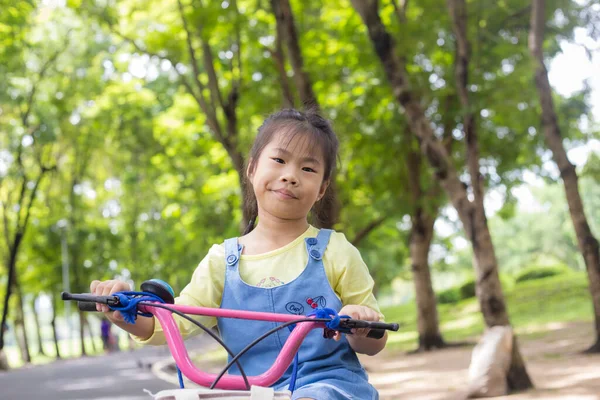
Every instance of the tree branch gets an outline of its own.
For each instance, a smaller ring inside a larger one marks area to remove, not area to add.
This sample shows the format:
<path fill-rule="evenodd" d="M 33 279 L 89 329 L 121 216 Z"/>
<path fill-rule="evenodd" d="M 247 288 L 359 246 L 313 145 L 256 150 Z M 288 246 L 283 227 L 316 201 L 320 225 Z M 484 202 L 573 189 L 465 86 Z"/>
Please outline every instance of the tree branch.
<path fill-rule="evenodd" d="M 198 61 L 191 39 L 191 32 L 188 25 L 181 0 L 177 0 L 180 16 L 184 30 L 186 34 L 186 43 L 194 76 L 194 81 L 200 92 L 197 98 L 202 98 L 202 102 L 199 105 L 206 115 L 207 119 L 212 120 L 209 125 L 213 126 L 217 135 L 223 137 L 224 135 L 217 118 L 216 109 L 212 104 L 209 105 L 204 98 L 203 94 L 205 87 L 200 80 L 200 73 Z M 212 103 L 217 103 L 223 108 L 223 104 L 218 87 L 215 87 L 216 81 L 216 77 L 214 74 L 214 67 L 212 64 L 212 55 L 210 55 L 210 66 L 205 63 L 204 67 L 206 68 L 209 80 L 209 90 L 212 99 Z M 204 42 L 202 38 L 200 38 L 204 49 Z M 205 61 L 207 56 L 204 53 Z M 211 69 L 212 71 L 212 78 L 211 75 Z"/>
<path fill-rule="evenodd" d="M 401 25 L 405 23 L 407 21 L 406 16 L 406 12 L 408 4 L 408 0 L 400 0 L 400 5 L 396 4 L 396 0 L 391 0 L 395 12 L 399 22 Z"/>
<path fill-rule="evenodd" d="M 302 54 L 300 49 L 298 36 L 295 25 L 292 11 L 289 0 L 271 0 L 271 4 L 273 12 L 276 18 L 276 23 L 281 26 L 279 28 L 285 37 L 288 49 L 288 56 L 294 72 L 294 77 L 300 98 L 305 107 L 314 107 L 319 108 L 318 102 L 313 90 L 311 81 L 309 76 L 304 69 Z"/>
<path fill-rule="evenodd" d="M 479 163 L 479 150 L 475 116 L 471 109 L 471 105 L 469 97 L 468 84 L 469 79 L 470 45 L 467 33 L 467 13 L 465 0 L 447 0 L 448 9 L 452 22 L 456 40 L 455 73 L 457 89 L 462 108 L 463 118 L 463 126 L 467 151 L 467 165 L 471 180 L 475 203 L 483 209 L 484 192 L 483 185 L 483 178 L 480 172 Z"/>
<path fill-rule="evenodd" d="M 357 247 L 361 241 L 365 239 L 369 234 L 383 223 L 387 218 L 388 217 L 381 217 L 377 219 L 376 219 L 371 222 L 355 235 L 354 239 L 350 242 L 356 247 Z"/>
<path fill-rule="evenodd" d="M 25 128 L 29 127 L 28 118 L 31 112 L 33 105 L 34 98 L 39 84 L 41 82 L 50 66 L 54 63 L 59 56 L 61 54 L 66 50 L 69 44 L 69 37 L 71 30 L 70 28 L 66 34 L 65 38 L 64 45 L 53 54 L 42 66 L 38 74 L 37 81 L 33 85 L 28 97 L 25 111 L 21 113 L 21 118 L 22 124 Z"/>
<path fill-rule="evenodd" d="M 218 104 L 223 110 L 224 105 L 214 65 L 214 59 L 212 54 L 212 50 L 207 40 L 204 38 L 202 24 L 199 24 L 199 38 L 201 43 L 204 66 L 206 70 L 208 78 L 208 85 L 211 95 L 212 101 Z M 181 0 L 177 0 L 180 8 L 181 17 L 184 22 L 184 28 L 186 31 L 188 38 L 190 37 L 190 31 L 185 21 L 183 7 L 181 4 Z M 196 0 L 202 10 L 204 6 L 201 0 Z M 187 45 L 191 47 L 191 42 Z"/>
<path fill-rule="evenodd" d="M 276 24 L 275 49 L 265 46 L 262 47 L 269 52 L 274 62 L 280 78 L 280 83 L 282 91 L 282 103 L 285 108 L 294 108 L 294 99 L 289 82 L 285 66 L 285 57 L 282 40 L 281 24 Z"/>

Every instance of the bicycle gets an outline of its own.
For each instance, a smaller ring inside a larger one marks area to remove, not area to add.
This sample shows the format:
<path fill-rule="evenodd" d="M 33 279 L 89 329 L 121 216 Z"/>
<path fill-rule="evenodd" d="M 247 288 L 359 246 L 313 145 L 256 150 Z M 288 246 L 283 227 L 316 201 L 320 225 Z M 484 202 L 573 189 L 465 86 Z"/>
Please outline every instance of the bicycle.
<path fill-rule="evenodd" d="M 140 292 L 120 292 L 107 296 L 99 296 L 88 294 L 74 294 L 62 292 L 62 300 L 78 301 L 79 309 L 83 311 L 96 311 L 96 303 L 108 305 L 111 310 L 120 311 L 123 315 L 126 322 L 134 323 L 138 315 L 149 317 L 154 315 L 163 329 L 168 346 L 177 367 L 180 385 L 180 389 L 162 391 L 153 396 L 156 400 L 179 399 L 290 399 L 296 377 L 297 352 L 306 335 L 313 329 L 323 329 L 323 338 L 330 339 L 338 332 L 350 334 L 352 328 L 370 328 L 369 337 L 381 338 L 386 330 L 397 331 L 400 326 L 396 323 L 385 323 L 357 320 L 344 316 L 340 316 L 332 309 L 317 309 L 308 315 L 301 318 L 297 315 L 178 305 L 174 305 L 174 292 L 166 282 L 153 279 L 142 283 Z M 204 373 L 192 363 L 172 313 L 190 321 L 206 332 L 226 350 L 231 359 L 219 374 Z M 281 324 L 260 336 L 237 354 L 233 354 L 225 344 L 212 330 L 187 315 L 193 315 L 277 322 Z M 291 333 L 271 367 L 261 375 L 248 377 L 238 361 L 241 356 L 266 337 L 286 327 L 292 327 Z M 294 359 L 294 369 L 289 390 L 275 392 L 270 387 L 280 379 L 292 364 Z M 203 388 L 184 389 L 182 374 Z M 241 375 L 225 374 L 234 363 L 238 368 Z"/>

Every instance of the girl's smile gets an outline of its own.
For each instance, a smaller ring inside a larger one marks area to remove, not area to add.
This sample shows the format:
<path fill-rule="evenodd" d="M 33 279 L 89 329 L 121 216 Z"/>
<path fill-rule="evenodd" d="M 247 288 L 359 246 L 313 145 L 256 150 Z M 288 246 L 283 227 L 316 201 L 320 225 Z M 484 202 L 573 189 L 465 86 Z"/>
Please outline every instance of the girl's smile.
<path fill-rule="evenodd" d="M 298 199 L 291 191 L 284 189 L 279 189 L 275 190 L 271 190 L 277 197 L 283 200 L 298 200 Z"/>

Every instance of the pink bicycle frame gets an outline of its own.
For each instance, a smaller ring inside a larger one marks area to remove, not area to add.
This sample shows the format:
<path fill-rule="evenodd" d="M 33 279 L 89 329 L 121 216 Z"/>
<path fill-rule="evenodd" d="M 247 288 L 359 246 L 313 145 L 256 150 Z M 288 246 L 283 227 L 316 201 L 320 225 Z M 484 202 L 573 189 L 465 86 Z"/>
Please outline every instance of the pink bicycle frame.
<path fill-rule="evenodd" d="M 169 348 L 177 365 L 185 376 L 192 381 L 204 387 L 209 387 L 218 375 L 201 371 L 191 361 L 179 330 L 170 311 L 166 309 L 144 305 L 139 305 L 139 310 L 155 315 L 163 329 Z M 325 327 L 325 323 L 305 321 L 307 322 L 299 322 L 285 343 L 280 353 L 269 370 L 258 376 L 247 376 L 250 385 L 269 387 L 281 378 L 290 365 L 303 340 L 312 329 Z M 189 306 L 169 304 L 169 307 L 186 314 L 253 320 L 258 320 L 284 323 L 300 319 L 304 316 L 272 313 L 245 311 L 226 309 Z M 246 385 L 243 376 L 224 374 L 215 387 L 220 389 L 237 390 L 246 390 Z"/>

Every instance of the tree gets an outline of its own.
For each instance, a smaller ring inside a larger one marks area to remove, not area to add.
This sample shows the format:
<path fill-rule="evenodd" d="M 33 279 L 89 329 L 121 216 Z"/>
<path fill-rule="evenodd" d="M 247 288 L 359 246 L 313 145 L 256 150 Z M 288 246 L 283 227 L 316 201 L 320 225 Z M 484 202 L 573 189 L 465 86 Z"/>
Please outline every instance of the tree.
<path fill-rule="evenodd" d="M 570 214 L 577 238 L 579 248 L 584 258 L 589 281 L 589 286 L 594 310 L 596 341 L 587 351 L 596 353 L 600 351 L 600 247 L 598 241 L 592 233 L 586 217 L 578 186 L 578 177 L 575 167 L 569 160 L 562 142 L 562 135 L 552 97 L 552 90 L 549 82 L 547 70 L 544 63 L 544 52 L 543 48 L 546 13 L 546 7 L 545 0 L 533 0 L 531 10 L 531 24 L 529 38 L 529 47 L 531 55 L 535 62 L 535 80 L 539 95 L 541 108 L 541 122 L 546 142 L 552 153 L 560 172 L 564 187 Z"/>
<path fill-rule="evenodd" d="M 474 264 L 477 281 L 477 295 L 484 319 L 487 326 L 504 325 L 510 324 L 507 310 L 499 279 L 497 262 L 482 202 L 469 200 L 466 189 L 458 177 L 457 172 L 448 154 L 440 141 L 435 136 L 430 123 L 423 110 L 418 97 L 410 88 L 409 78 L 402 60 L 398 55 L 394 46 L 394 41 L 380 19 L 377 0 L 352 0 L 352 4 L 363 20 L 376 52 L 382 64 L 397 101 L 404 109 L 413 133 L 417 136 L 423 153 L 435 171 L 436 177 L 446 192 L 458 214 L 467 235 L 471 242 L 474 253 Z M 507 379 L 510 389 L 520 390 L 532 387 L 532 383 L 528 375 L 515 338 L 513 345 L 513 353 Z M 470 178 L 478 187 L 479 173 Z"/>
<path fill-rule="evenodd" d="M 66 38 L 61 46 L 49 54 L 37 49 L 39 66 L 28 86 L 15 88 L 16 100 L 1 99 L 8 114 L 18 116 L 18 125 L 14 125 L 9 134 L 10 141 L 6 147 L 11 151 L 14 160 L 6 176 L 2 177 L 0 189 L 4 238 L 6 249 L 6 268 L 8 277 L 4 299 L 0 326 L 4 326 L 7 320 L 10 304 L 10 298 L 15 288 L 20 292 L 17 268 L 17 259 L 30 222 L 31 212 L 37 197 L 40 185 L 48 173 L 55 169 L 52 141 L 48 141 L 45 125 L 35 113 L 34 108 L 37 100 L 36 95 L 50 70 L 67 47 L 69 42 Z M 6 76 L 17 78 L 21 70 L 7 71 Z M 0 330 L 0 353 L 4 347 L 4 330 Z M 24 34 L 21 43 L 14 43 L 14 47 L 25 46 Z M 19 302 L 22 306 L 22 297 Z"/>
<path fill-rule="evenodd" d="M 168 61 L 179 78 L 177 83 L 182 85 L 193 98 L 205 118 L 205 122 L 214 138 L 222 145 L 229 155 L 232 164 L 238 175 L 240 188 L 244 186 L 245 162 L 240 143 L 239 113 L 238 108 L 247 78 L 243 69 L 242 16 L 239 11 L 235 0 L 227 7 L 226 14 L 233 22 L 229 31 L 222 35 L 223 39 L 219 54 L 224 53 L 224 57 L 215 58 L 215 47 L 211 43 L 217 28 L 208 16 L 217 14 L 221 7 L 214 2 L 205 8 L 202 2 L 196 2 L 192 8 L 178 0 L 174 8 L 172 3 L 160 6 L 164 9 L 159 21 L 169 26 L 170 32 L 153 32 L 144 38 L 145 45 L 140 45 L 141 40 L 134 33 L 137 29 L 131 21 L 122 21 L 117 18 L 118 11 L 109 8 L 97 9 L 91 7 L 84 11 L 104 21 L 115 36 L 132 45 L 137 52 L 162 60 Z M 184 41 L 173 43 L 170 35 L 175 30 Z M 181 23 L 176 29 L 172 23 L 174 17 Z M 135 9 L 136 5 L 132 2 L 125 5 L 129 9 Z M 243 226 L 247 223 L 249 216 L 243 215 Z M 242 190 L 242 198 L 246 191 Z"/>

